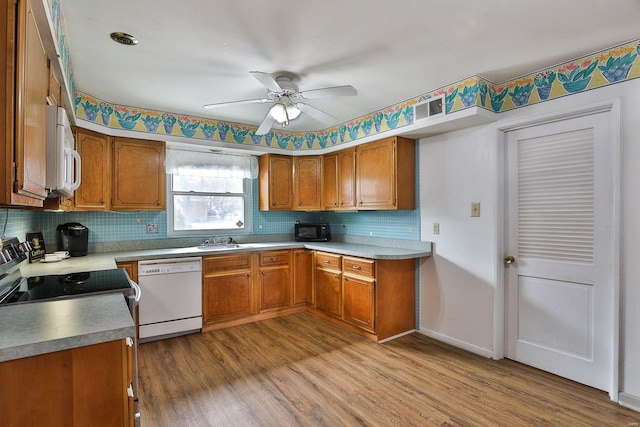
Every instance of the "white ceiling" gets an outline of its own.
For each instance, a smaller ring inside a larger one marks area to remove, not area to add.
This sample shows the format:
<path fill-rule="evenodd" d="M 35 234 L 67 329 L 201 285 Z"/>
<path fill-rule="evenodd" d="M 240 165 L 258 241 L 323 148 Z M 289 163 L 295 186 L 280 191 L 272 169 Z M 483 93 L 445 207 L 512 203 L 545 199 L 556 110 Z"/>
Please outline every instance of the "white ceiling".
<path fill-rule="evenodd" d="M 201 108 L 205 104 L 265 97 L 267 91 L 248 71 L 274 72 L 283 71 L 297 73 L 300 90 L 309 90 L 328 86 L 351 85 L 359 91 L 356 97 L 321 99 L 306 102 L 336 117 L 335 124 L 350 120 L 476 74 L 498 83 L 549 66 L 640 37 L 640 0 L 404 0 L 400 2 L 388 0 L 233 0 L 192 0 L 184 1 L 152 0 L 61 0 L 76 84 L 79 90 L 112 103 L 208 118 L 258 125 L 268 110 L 268 105 L 253 104 L 206 111 Z M 290 131 L 317 130 L 329 127 L 307 117 L 302 117 L 291 123 Z M 138 46 L 124 46 L 114 43 L 108 35 L 116 30 L 132 34 L 140 40 Z"/>

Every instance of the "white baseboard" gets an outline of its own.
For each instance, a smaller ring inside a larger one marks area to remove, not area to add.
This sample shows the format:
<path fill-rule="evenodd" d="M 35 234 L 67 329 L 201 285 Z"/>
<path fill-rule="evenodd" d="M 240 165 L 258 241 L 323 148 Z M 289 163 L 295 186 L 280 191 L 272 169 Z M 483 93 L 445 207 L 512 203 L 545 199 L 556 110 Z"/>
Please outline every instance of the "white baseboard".
<path fill-rule="evenodd" d="M 633 410 L 640 412 L 640 397 L 631 394 L 620 392 L 618 398 L 619 396 L 619 401 L 620 405 Z"/>
<path fill-rule="evenodd" d="M 378 344 L 382 344 L 389 341 L 393 340 L 400 337 L 414 333 L 417 330 L 413 329 L 408 331 L 386 338 L 382 340 L 378 341 Z"/>
<path fill-rule="evenodd" d="M 446 343 L 451 345 L 465 350 L 479 355 L 488 358 L 493 358 L 493 351 L 453 338 L 435 331 L 424 328 L 420 328 L 418 332 L 429 337 Z"/>

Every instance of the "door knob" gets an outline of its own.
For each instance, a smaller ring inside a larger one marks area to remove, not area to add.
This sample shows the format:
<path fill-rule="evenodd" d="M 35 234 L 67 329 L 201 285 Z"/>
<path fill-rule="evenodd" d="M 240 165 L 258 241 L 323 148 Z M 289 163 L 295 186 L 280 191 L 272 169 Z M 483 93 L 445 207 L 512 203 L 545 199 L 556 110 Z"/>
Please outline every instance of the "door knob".
<path fill-rule="evenodd" d="M 513 256 L 509 255 L 505 257 L 504 260 L 505 265 L 507 265 L 507 266 L 515 262 L 515 258 Z"/>

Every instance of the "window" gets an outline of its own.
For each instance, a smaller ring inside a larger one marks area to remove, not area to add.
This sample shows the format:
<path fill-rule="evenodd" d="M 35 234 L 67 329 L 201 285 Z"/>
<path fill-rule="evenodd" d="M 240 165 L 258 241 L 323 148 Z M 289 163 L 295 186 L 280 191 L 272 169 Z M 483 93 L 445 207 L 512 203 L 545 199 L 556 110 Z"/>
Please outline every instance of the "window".
<path fill-rule="evenodd" d="M 250 233 L 252 160 L 248 162 L 248 170 L 242 167 L 248 157 L 234 158 L 239 156 L 215 155 L 200 152 L 194 157 L 192 152 L 176 154 L 171 152 L 176 150 L 167 150 L 168 193 L 168 233 L 175 236 L 225 234 L 237 234 Z"/>

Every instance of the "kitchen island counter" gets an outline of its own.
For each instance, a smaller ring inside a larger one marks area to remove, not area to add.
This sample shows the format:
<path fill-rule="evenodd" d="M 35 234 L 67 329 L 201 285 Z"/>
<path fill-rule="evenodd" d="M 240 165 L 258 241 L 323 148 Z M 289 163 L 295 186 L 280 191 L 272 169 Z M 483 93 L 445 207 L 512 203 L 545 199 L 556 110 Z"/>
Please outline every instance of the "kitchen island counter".
<path fill-rule="evenodd" d="M 8 305 L 0 308 L 0 362 L 107 342 L 135 336 L 135 327 L 124 298 L 120 293 L 100 295 L 93 295 L 76 298 Z"/>

